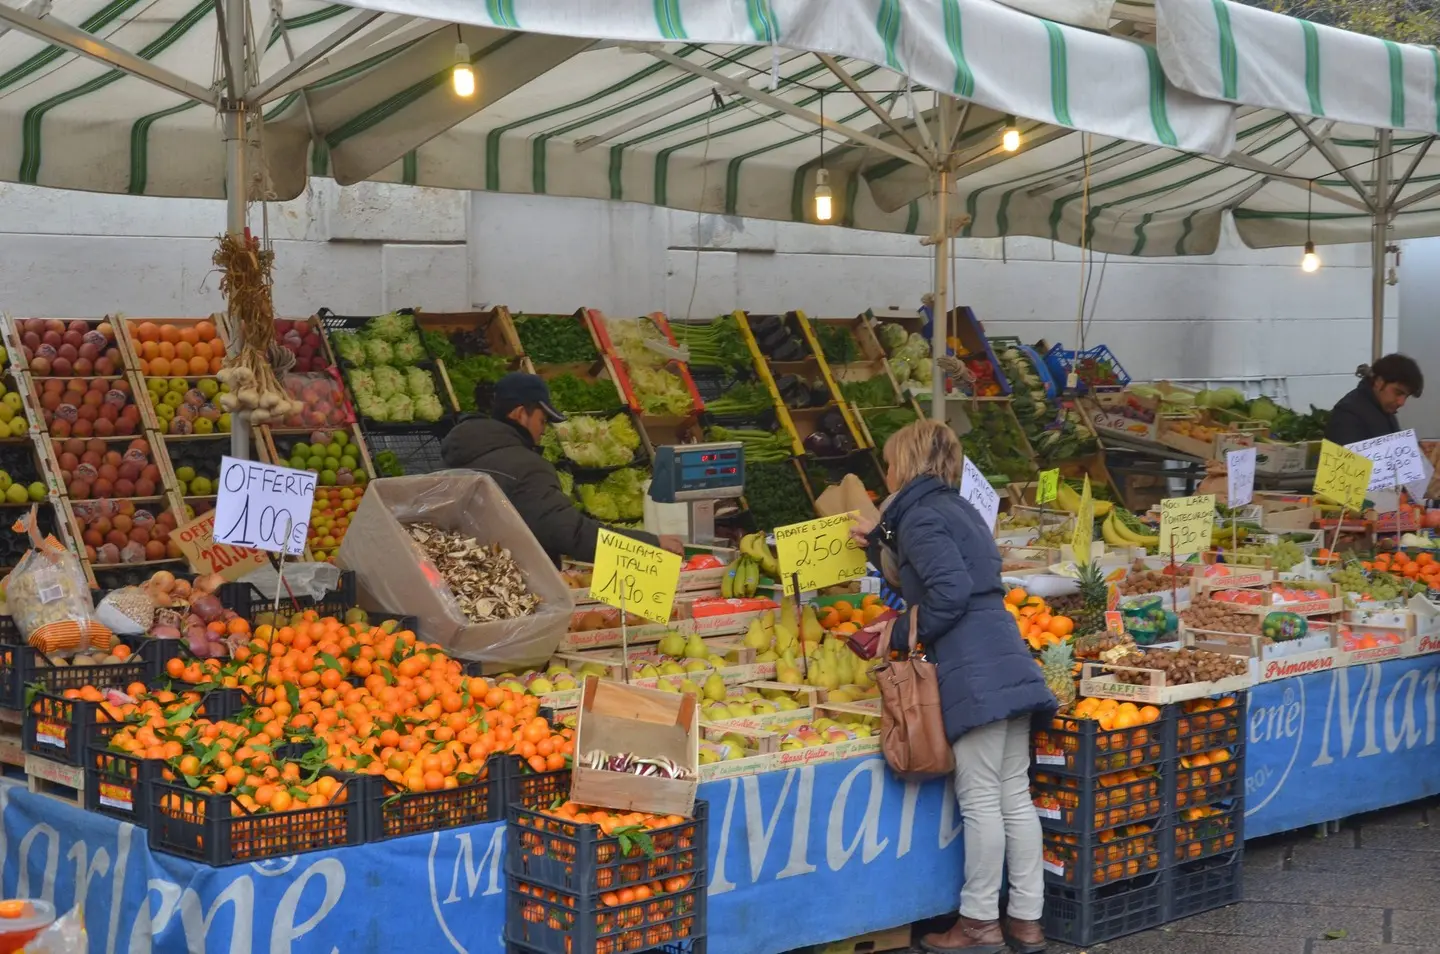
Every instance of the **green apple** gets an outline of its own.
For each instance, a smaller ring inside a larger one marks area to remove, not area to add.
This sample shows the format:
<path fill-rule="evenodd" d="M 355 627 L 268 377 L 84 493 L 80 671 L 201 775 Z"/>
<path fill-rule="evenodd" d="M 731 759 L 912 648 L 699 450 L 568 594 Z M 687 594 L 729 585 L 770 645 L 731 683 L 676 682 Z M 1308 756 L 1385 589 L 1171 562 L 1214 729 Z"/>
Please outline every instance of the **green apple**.
<path fill-rule="evenodd" d="M 187 466 L 183 466 L 176 469 L 175 474 L 177 479 L 187 483 L 196 477 L 196 472 L 193 467 Z"/>
<path fill-rule="evenodd" d="M 215 379 L 209 378 L 205 378 L 200 381 L 197 386 L 200 391 L 208 398 L 213 397 L 219 392 L 219 383 Z"/>
<path fill-rule="evenodd" d="M 25 435 L 28 430 L 28 423 L 23 416 L 16 416 L 8 422 L 8 432 L 11 437 L 17 437 Z"/>
<path fill-rule="evenodd" d="M 6 492 L 13 482 L 12 477 L 6 472 L 0 469 L 0 493 Z"/>
<path fill-rule="evenodd" d="M 26 503 L 29 499 L 28 489 L 23 485 L 16 483 L 12 483 L 7 489 L 5 493 L 6 499 L 9 503 L 16 504 Z M 43 486 L 42 488 L 42 499 L 43 497 Z"/>
<path fill-rule="evenodd" d="M 23 402 L 19 393 L 14 391 L 10 391 L 0 398 L 6 404 L 16 411 L 20 411 L 23 406 Z"/>
<path fill-rule="evenodd" d="M 189 484 L 191 495 L 198 496 L 210 496 L 214 488 L 212 482 L 209 478 L 202 476 L 196 476 Z"/>
<path fill-rule="evenodd" d="M 214 428 L 214 422 L 208 418 L 198 417 L 193 423 L 193 432 L 197 434 L 209 434 L 213 432 Z"/>
<path fill-rule="evenodd" d="M 8 405 L 0 401 L 0 423 L 8 424 L 11 419 L 15 416 L 16 411 Z"/>
<path fill-rule="evenodd" d="M 182 377 L 172 378 L 168 381 L 168 389 L 170 393 L 178 394 L 183 398 L 184 393 L 189 390 L 189 385 L 186 379 Z"/>
<path fill-rule="evenodd" d="M 222 414 L 217 422 L 218 431 L 222 433 L 229 433 L 231 429 L 231 414 L 227 412 Z"/>
<path fill-rule="evenodd" d="M 33 502 L 39 502 L 45 500 L 47 493 L 46 486 L 41 482 L 37 481 L 30 484 L 28 488 L 28 493 L 29 499 Z"/>

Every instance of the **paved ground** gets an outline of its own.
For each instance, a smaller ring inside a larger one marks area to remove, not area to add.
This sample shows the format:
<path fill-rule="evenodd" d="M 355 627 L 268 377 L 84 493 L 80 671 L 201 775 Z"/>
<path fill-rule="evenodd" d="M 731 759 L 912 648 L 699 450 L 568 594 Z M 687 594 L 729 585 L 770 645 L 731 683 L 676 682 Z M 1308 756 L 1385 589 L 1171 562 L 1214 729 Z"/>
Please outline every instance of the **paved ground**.
<path fill-rule="evenodd" d="M 1087 948 L 1087 954 L 1416 954 L 1440 952 L 1440 800 L 1431 800 L 1344 821 L 1338 834 L 1318 838 L 1313 829 L 1247 843 L 1244 865 L 1244 901 L 1134 936 Z M 1076 954 L 1082 949 L 1052 943 L 1050 954 Z"/>

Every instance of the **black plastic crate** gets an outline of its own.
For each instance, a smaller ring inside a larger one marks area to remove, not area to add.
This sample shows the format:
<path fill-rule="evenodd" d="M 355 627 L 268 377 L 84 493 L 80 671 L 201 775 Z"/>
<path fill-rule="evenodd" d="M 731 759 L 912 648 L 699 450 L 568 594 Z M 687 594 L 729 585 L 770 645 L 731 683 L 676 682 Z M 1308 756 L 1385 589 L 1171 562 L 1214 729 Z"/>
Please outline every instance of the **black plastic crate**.
<path fill-rule="evenodd" d="M 618 892 L 606 892 L 594 897 L 575 896 L 546 887 L 508 879 L 505 943 L 540 954 L 617 954 L 648 951 L 684 940 L 703 937 L 707 934 L 706 886 L 697 880 L 678 890 L 653 893 L 646 887 L 631 900 L 622 901 Z"/>
<path fill-rule="evenodd" d="M 1171 873 L 1167 904 L 1166 922 L 1173 921 L 1241 901 L 1243 896 L 1243 848 L 1237 848 L 1230 853 L 1195 862 L 1190 862 L 1177 866 Z"/>
<path fill-rule="evenodd" d="M 333 773 L 341 785 L 334 800 L 324 807 L 292 809 L 281 812 L 249 813 L 231 795 L 196 791 L 182 784 L 156 779 L 149 785 L 149 844 L 151 849 L 195 860 L 214 867 L 361 844 L 365 839 L 363 805 L 350 778 Z"/>
<path fill-rule="evenodd" d="M 1053 884 L 1046 884 L 1043 923 L 1047 938 L 1083 947 L 1096 944 L 1157 927 L 1166 921 L 1166 886 L 1163 875 L 1159 872 L 1097 888 L 1085 889 Z"/>
<path fill-rule="evenodd" d="M 505 809 L 518 808 L 532 811 L 542 811 L 568 799 L 571 785 L 571 770 L 567 768 L 539 773 L 534 772 L 517 757 L 513 757 L 507 771 L 505 802 Z"/>
<path fill-rule="evenodd" d="M 1172 717 L 1167 724 L 1172 738 L 1171 751 L 1178 757 L 1229 747 L 1235 755 L 1246 745 L 1247 725 L 1246 717 L 1248 693 L 1242 691 L 1214 699 L 1206 698 L 1170 706 Z"/>
<path fill-rule="evenodd" d="M 1209 753 L 1204 764 L 1198 762 L 1199 755 L 1182 757 L 1169 773 L 1173 789 L 1167 803 L 1177 811 L 1224 801 L 1243 796 L 1244 780 L 1243 758 L 1232 758 L 1229 750 L 1222 749 L 1224 761 L 1218 762 L 1210 761 L 1216 752 Z"/>
<path fill-rule="evenodd" d="M 513 806 L 508 809 L 509 832 L 506 841 L 506 873 L 512 880 L 519 879 L 551 889 L 588 898 L 633 886 L 679 878 L 704 881 L 708 862 L 707 846 L 708 806 L 704 800 L 696 800 L 692 817 L 676 825 L 619 836 L 605 836 L 597 824 L 579 823 Z"/>
<path fill-rule="evenodd" d="M 100 727 L 125 722 L 120 708 L 107 703 L 64 698 L 61 694 L 42 691 L 34 694 L 25 707 L 22 722 L 22 748 L 25 752 L 54 761 L 72 765 L 84 765 L 88 751 Z M 245 698 L 242 691 L 230 689 L 205 693 L 197 703 L 193 714 L 215 719 L 227 718 L 243 707 Z M 176 695 L 194 689 L 175 688 Z"/>
<path fill-rule="evenodd" d="M 700 937 L 663 945 L 650 949 L 649 954 L 706 954 L 706 938 Z M 520 944 L 506 943 L 506 954 L 544 954 L 539 949 Z"/>
<path fill-rule="evenodd" d="M 90 684 L 100 688 L 123 688 L 133 682 L 147 682 L 153 670 L 152 658 L 159 640 L 144 640 L 135 645 L 120 639 L 132 649 L 131 655 L 122 663 L 85 666 L 52 665 L 50 660 L 59 660 L 59 656 L 48 656 L 25 643 L 0 643 L 0 708 L 22 709 L 24 705 L 26 687 L 36 685 L 49 692 L 60 693 L 67 689 L 78 689 Z"/>
<path fill-rule="evenodd" d="M 366 842 L 374 842 L 400 836 L 432 832 L 461 826 L 501 820 L 505 817 L 504 795 L 510 757 L 496 754 L 488 757 L 485 769 L 486 777 L 452 789 L 415 792 L 380 775 L 353 776 L 356 793 L 364 805 Z"/>
<path fill-rule="evenodd" d="M 109 738 L 121 727 L 115 723 L 103 723 L 96 726 L 91 735 L 85 763 L 85 808 L 142 827 L 148 827 L 151 804 L 149 794 L 149 785 L 162 774 L 163 760 L 147 759 L 125 752 L 113 751 L 108 748 Z"/>
<path fill-rule="evenodd" d="M 1046 882 L 1088 888 L 1111 884 L 1165 870 L 1169 867 L 1169 832 L 1163 820 L 1136 823 L 1115 829 L 1078 835 L 1055 832 L 1043 832 L 1043 862 Z"/>
<path fill-rule="evenodd" d="M 1100 775 L 1160 764 L 1169 756 L 1168 742 L 1173 732 L 1170 722 L 1173 713 L 1163 708 L 1155 721 L 1123 729 L 1103 729 L 1098 721 L 1063 715 L 1054 716 L 1050 725 L 1032 732 L 1032 761 L 1037 771 L 1085 779 L 1097 779 Z"/>
<path fill-rule="evenodd" d="M 1159 818 L 1168 807 L 1165 798 L 1166 782 L 1159 767 L 1143 766 L 1139 769 L 1101 775 L 1092 780 L 1058 775 L 1038 770 L 1033 773 L 1031 788 L 1032 797 L 1044 828 L 1050 831 L 1072 833 L 1094 832 Z"/>
<path fill-rule="evenodd" d="M 371 430 L 370 422 L 366 422 L 366 435 L 372 461 L 380 453 L 388 450 L 396 456 L 406 475 L 419 475 L 432 473 L 446 469 L 441 453 L 441 444 L 448 427 L 441 430 L 432 426 L 412 432 Z"/>
<path fill-rule="evenodd" d="M 282 590 L 280 605 L 283 612 L 314 609 L 322 616 L 343 617 L 344 613 L 358 604 L 358 581 L 354 571 L 342 571 L 335 590 L 328 591 L 320 601 L 305 595 L 290 596 Z M 274 604 L 274 594 L 264 594 L 252 585 L 245 583 L 227 583 L 221 586 L 218 594 L 223 606 L 252 621 L 258 613 L 267 612 Z"/>
<path fill-rule="evenodd" d="M 1175 862 L 1193 862 L 1229 853 L 1242 847 L 1244 842 L 1244 798 L 1235 798 L 1230 801 L 1213 805 L 1183 809 L 1175 813 L 1172 856 Z"/>

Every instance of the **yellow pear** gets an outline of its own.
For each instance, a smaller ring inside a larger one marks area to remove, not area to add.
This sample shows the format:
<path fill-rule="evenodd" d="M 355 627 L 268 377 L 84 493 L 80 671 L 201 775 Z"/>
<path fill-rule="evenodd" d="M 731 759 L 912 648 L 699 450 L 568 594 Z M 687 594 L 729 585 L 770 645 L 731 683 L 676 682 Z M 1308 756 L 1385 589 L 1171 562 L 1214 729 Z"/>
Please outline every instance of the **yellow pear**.
<path fill-rule="evenodd" d="M 700 687 L 693 681 L 689 679 L 685 679 L 679 683 L 678 691 L 683 694 L 687 693 L 694 695 L 699 698 L 701 694 Z"/>
<path fill-rule="evenodd" d="M 772 640 L 771 635 L 765 631 L 765 628 L 758 617 L 751 622 L 743 639 L 743 645 L 757 651 L 766 650 L 771 646 Z"/>
<path fill-rule="evenodd" d="M 731 718 L 739 718 L 748 717 L 753 715 L 753 708 L 748 704 L 736 701 L 728 703 L 728 710 Z"/>
<path fill-rule="evenodd" d="M 656 688 L 661 691 L 678 694 L 681 693 L 681 688 L 672 682 L 662 679 L 657 684 Z"/>
<path fill-rule="evenodd" d="M 685 637 L 675 631 L 670 631 L 659 641 L 658 648 L 663 655 L 674 657 L 679 657 L 683 654 L 686 647 Z"/>
<path fill-rule="evenodd" d="M 719 701 L 725 699 L 727 688 L 719 673 L 713 673 L 705 680 L 703 692 L 705 699 L 709 701 Z"/>
<path fill-rule="evenodd" d="M 711 668 L 708 662 L 702 659 L 690 659 L 683 665 L 683 672 L 690 673 L 702 672 Z"/>
<path fill-rule="evenodd" d="M 774 701 L 774 705 L 777 707 L 777 711 L 793 711 L 801 708 L 800 704 L 792 698 L 788 697 L 783 697 Z"/>
<path fill-rule="evenodd" d="M 697 633 L 692 633 L 684 644 L 683 657 L 689 659 L 705 659 L 711 654 L 709 649 Z"/>
<path fill-rule="evenodd" d="M 826 696 L 826 702 L 836 704 L 850 703 L 854 700 L 855 696 L 845 688 L 843 687 L 828 692 Z"/>
<path fill-rule="evenodd" d="M 698 756 L 698 763 L 702 765 L 715 763 L 721 760 L 720 750 L 707 744 L 701 747 Z"/>
<path fill-rule="evenodd" d="M 751 704 L 755 715 L 766 714 L 770 714 L 778 711 L 775 703 L 763 700 Z"/>
<path fill-rule="evenodd" d="M 683 674 L 686 670 L 681 664 L 673 660 L 664 663 L 659 667 L 658 674 L 663 675 L 676 675 Z"/>
<path fill-rule="evenodd" d="M 801 634 L 802 638 L 808 641 L 819 641 L 824 635 L 824 630 L 820 625 L 813 605 L 806 605 L 802 613 Z"/>
<path fill-rule="evenodd" d="M 758 663 L 765 662 L 772 662 L 777 660 L 780 656 L 772 649 L 768 649 L 757 654 L 754 661 Z"/>
<path fill-rule="evenodd" d="M 738 650 L 734 654 L 736 658 L 732 660 L 729 655 L 723 656 L 713 653 L 709 654 L 706 658 L 707 663 L 714 668 L 724 668 L 727 662 L 738 662 Z"/>
<path fill-rule="evenodd" d="M 731 717 L 728 707 L 722 703 L 717 703 L 704 708 L 704 714 L 707 721 L 721 721 L 730 719 Z"/>

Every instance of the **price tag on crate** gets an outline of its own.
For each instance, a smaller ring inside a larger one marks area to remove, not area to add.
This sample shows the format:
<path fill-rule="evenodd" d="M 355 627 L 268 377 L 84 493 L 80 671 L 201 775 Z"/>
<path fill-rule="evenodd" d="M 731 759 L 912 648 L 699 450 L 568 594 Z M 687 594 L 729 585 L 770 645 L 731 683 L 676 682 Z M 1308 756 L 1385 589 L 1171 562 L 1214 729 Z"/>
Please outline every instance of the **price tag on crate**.
<path fill-rule="evenodd" d="M 993 533 L 1000 505 L 999 495 L 967 455 L 963 462 L 960 496 L 974 506 L 986 523 L 989 530 Z"/>
<path fill-rule="evenodd" d="M 311 509 L 318 479 L 316 473 L 223 456 L 221 462 L 213 537 L 217 542 L 294 555 L 304 553 Z"/>
<path fill-rule="evenodd" d="M 1215 496 L 1210 494 L 1162 500 L 1159 536 L 1159 552 L 1162 557 L 1172 553 L 1178 555 L 1199 552 L 1210 548 L 1215 516 Z"/>
<path fill-rule="evenodd" d="M 859 514 L 854 512 L 848 512 L 775 529 L 776 552 L 786 595 L 794 595 L 797 575 L 801 593 L 851 581 L 867 575 L 865 551 L 850 537 L 850 530 Z"/>
<path fill-rule="evenodd" d="M 1253 447 L 1226 452 L 1227 472 L 1227 505 L 1232 508 L 1243 506 L 1252 502 L 1256 468 L 1257 450 Z"/>
<path fill-rule="evenodd" d="M 1322 442 L 1316 475 L 1313 486 L 1314 492 L 1351 510 L 1358 511 L 1363 509 L 1375 463 L 1369 458 L 1327 440 Z"/>
<path fill-rule="evenodd" d="M 193 571 L 199 575 L 218 574 L 233 583 L 268 563 L 268 559 L 261 550 L 215 542 L 214 536 L 215 511 L 208 511 L 171 532 L 171 539 L 175 541 Z"/>
<path fill-rule="evenodd" d="M 1059 468 L 1041 471 L 1038 476 L 1038 485 L 1036 497 L 1037 504 L 1042 505 L 1054 502 L 1058 496 L 1059 474 Z"/>
<path fill-rule="evenodd" d="M 680 556 L 602 528 L 599 532 L 590 593 L 592 598 L 605 604 L 662 624 L 670 621 L 682 562 Z"/>

